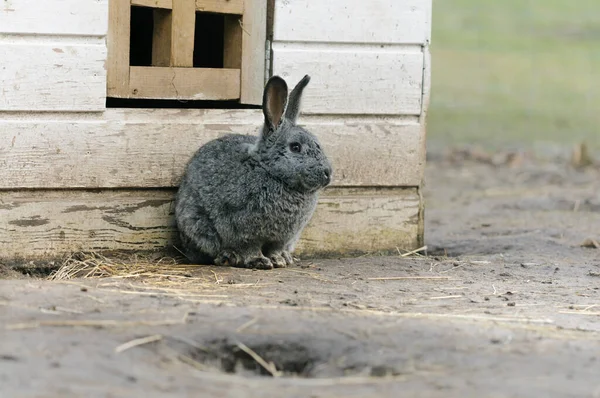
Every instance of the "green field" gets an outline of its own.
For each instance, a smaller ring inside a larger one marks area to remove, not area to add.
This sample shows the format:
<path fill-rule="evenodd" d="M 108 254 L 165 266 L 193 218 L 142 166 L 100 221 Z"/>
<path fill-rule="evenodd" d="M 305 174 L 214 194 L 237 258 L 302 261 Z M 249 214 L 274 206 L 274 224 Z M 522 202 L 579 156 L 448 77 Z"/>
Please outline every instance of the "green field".
<path fill-rule="evenodd" d="M 535 148 L 554 147 L 570 148 L 574 144 L 585 140 L 595 150 L 600 149 L 600 0 L 433 0 L 432 77 L 432 93 L 428 124 L 429 146 L 475 144 L 490 148 L 512 146 Z"/>

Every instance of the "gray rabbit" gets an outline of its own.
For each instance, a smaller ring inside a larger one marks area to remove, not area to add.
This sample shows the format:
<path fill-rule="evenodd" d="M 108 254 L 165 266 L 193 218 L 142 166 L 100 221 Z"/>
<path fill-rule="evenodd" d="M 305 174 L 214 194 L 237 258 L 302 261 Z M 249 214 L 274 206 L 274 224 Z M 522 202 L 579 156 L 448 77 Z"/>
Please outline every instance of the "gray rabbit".
<path fill-rule="evenodd" d="M 194 263 L 213 262 L 217 265 L 263 269 L 291 265 L 294 261 L 291 255 L 303 229 L 314 212 L 320 190 L 331 182 L 332 168 L 316 137 L 305 129 L 296 125 L 302 93 L 311 78 L 307 75 L 298 83 L 289 96 L 286 82 L 278 76 L 271 77 L 265 86 L 262 107 L 265 120 L 260 136 L 228 135 L 208 142 L 199 149 L 188 164 L 176 197 L 175 215 L 185 255 Z"/>

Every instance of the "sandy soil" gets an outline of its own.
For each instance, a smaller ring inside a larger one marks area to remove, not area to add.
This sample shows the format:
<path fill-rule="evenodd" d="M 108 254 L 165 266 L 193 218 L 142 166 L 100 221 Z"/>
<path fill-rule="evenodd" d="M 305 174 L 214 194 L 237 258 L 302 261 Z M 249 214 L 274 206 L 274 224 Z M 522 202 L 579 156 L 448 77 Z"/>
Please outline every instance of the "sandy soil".
<path fill-rule="evenodd" d="M 428 161 L 426 195 L 426 227 L 427 257 L 369 257 L 303 261 L 301 266 L 270 272 L 210 267 L 191 268 L 185 279 L 202 281 L 194 288 L 178 289 L 180 280 L 157 288 L 143 279 L 102 278 L 51 282 L 6 269 L 0 287 L 0 384 L 3 397 L 76 397 L 189 396 L 228 397 L 362 397 L 377 396 L 460 397 L 573 396 L 600 397 L 600 249 L 580 247 L 586 239 L 600 239 L 600 173 L 596 170 L 574 170 L 563 164 L 538 162 L 524 157 L 474 158 L 469 153 L 432 157 Z"/>

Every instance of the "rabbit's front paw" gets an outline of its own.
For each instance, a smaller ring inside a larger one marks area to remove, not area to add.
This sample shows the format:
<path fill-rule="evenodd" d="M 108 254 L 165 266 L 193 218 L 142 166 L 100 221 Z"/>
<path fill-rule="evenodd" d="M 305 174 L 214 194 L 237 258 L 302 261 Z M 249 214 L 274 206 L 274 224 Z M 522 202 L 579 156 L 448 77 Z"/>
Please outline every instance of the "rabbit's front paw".
<path fill-rule="evenodd" d="M 260 269 L 268 270 L 273 269 L 274 265 L 270 259 L 263 256 L 259 257 L 257 257 L 249 259 L 245 262 L 245 267 L 247 268 Z"/>
<path fill-rule="evenodd" d="M 283 251 L 281 254 L 285 261 L 287 266 L 289 266 L 293 265 L 296 261 L 288 251 Z"/>
<path fill-rule="evenodd" d="M 243 266 L 243 258 L 235 252 L 231 251 L 221 251 L 218 255 L 214 260 L 215 265 L 220 266 L 240 267 Z"/>
<path fill-rule="evenodd" d="M 273 264 L 274 268 L 285 268 L 288 264 L 282 253 L 282 254 L 273 254 L 269 256 L 269 258 Z"/>

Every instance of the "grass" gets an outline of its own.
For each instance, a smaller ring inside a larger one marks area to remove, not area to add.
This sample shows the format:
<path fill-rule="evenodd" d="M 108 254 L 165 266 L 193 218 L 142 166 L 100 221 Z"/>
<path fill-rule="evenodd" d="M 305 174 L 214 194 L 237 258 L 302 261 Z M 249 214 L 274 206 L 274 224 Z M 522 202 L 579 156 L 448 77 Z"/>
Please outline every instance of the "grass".
<path fill-rule="evenodd" d="M 572 145 L 584 141 L 594 150 L 600 149 L 600 11 L 600 3 L 596 0 L 579 0 L 571 2 L 564 0 L 433 0 L 432 77 L 432 95 L 428 123 L 429 146 L 475 144 L 488 148 L 517 147 L 542 148 L 561 147 L 570 149 Z"/>

